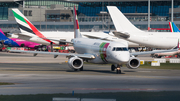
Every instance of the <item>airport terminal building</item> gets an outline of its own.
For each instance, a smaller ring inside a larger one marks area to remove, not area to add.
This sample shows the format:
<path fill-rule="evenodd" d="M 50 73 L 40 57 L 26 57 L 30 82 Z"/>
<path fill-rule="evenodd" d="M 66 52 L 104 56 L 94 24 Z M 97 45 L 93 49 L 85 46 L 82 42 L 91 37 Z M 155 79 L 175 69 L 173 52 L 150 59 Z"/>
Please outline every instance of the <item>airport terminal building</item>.
<path fill-rule="evenodd" d="M 139 28 L 143 30 L 148 30 L 148 0 L 0 0 L 0 28 L 6 32 L 10 32 L 15 29 L 18 29 L 18 25 L 16 24 L 11 8 L 17 8 L 36 26 L 39 30 L 44 31 L 48 30 L 53 31 L 73 31 L 73 15 L 72 13 L 74 4 L 76 6 L 78 14 L 78 18 L 80 23 L 80 27 L 81 31 L 89 31 L 116 30 L 109 15 L 106 6 L 117 6 L 134 25 Z M 169 31 L 169 25 L 168 23 L 171 19 L 171 0 L 151 0 L 150 5 L 150 12 L 151 18 L 150 16 L 151 23 L 150 27 L 157 30 L 162 31 Z M 174 21 L 177 26 L 180 27 L 180 0 L 174 0 Z"/>

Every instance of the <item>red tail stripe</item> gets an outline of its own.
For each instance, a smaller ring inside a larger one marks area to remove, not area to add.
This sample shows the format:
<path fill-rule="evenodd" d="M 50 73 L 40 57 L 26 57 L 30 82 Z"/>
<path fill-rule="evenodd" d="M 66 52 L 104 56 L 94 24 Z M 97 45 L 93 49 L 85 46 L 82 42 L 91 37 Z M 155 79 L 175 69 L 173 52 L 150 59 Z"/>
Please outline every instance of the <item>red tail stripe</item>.
<path fill-rule="evenodd" d="M 76 7 L 74 5 L 74 11 L 75 15 L 76 19 L 75 17 L 76 21 L 76 27 L 74 28 L 79 29 L 79 26 L 77 16 Z"/>
<path fill-rule="evenodd" d="M 34 33 L 39 37 L 42 38 L 47 38 L 39 32 L 36 28 L 36 27 L 33 26 L 30 22 L 25 19 L 25 20 L 31 28 Z M 53 42 L 47 39 L 42 39 L 48 42 Z M 53 44 L 55 44 L 54 42 Z"/>

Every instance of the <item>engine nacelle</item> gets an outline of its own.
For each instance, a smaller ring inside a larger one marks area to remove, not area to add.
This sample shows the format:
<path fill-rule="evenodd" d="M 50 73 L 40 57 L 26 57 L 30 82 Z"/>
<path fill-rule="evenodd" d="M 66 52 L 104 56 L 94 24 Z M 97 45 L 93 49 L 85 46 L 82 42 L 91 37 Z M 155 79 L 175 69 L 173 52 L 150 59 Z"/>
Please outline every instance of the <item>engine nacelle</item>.
<path fill-rule="evenodd" d="M 127 67 L 127 68 L 132 69 L 137 69 L 140 65 L 140 60 L 139 59 L 134 57 L 130 57 L 130 58 L 127 64 L 126 63 Z"/>
<path fill-rule="evenodd" d="M 71 69 L 80 69 L 83 65 L 83 60 L 80 58 L 76 57 L 72 57 L 68 60 L 68 64 Z"/>

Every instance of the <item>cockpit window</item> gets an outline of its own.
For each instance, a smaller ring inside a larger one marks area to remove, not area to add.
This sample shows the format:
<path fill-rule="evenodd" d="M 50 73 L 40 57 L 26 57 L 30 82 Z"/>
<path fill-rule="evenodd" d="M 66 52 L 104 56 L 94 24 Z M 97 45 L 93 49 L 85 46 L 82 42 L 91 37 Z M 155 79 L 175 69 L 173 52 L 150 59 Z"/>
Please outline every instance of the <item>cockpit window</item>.
<path fill-rule="evenodd" d="M 114 51 L 128 51 L 128 48 L 124 47 L 115 47 L 111 50 Z"/>
<path fill-rule="evenodd" d="M 115 46 L 112 50 L 113 51 L 117 50 L 116 49 Z"/>

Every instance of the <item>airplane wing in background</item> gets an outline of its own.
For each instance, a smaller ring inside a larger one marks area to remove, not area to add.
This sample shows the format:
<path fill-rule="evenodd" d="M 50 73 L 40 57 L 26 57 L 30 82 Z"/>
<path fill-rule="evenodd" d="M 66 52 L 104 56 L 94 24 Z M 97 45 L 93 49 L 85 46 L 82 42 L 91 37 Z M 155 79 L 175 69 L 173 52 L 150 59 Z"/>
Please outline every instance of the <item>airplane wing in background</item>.
<path fill-rule="evenodd" d="M 32 38 L 32 36 L 22 34 L 18 33 L 20 34 L 15 34 L 19 36 L 17 37 L 25 37 L 29 39 L 30 38 Z"/>
<path fill-rule="evenodd" d="M 130 35 L 126 32 L 113 32 L 114 35 L 119 38 L 125 38 L 126 39 L 130 37 Z"/>
<path fill-rule="evenodd" d="M 179 50 L 179 40 L 178 38 L 177 47 L 176 45 L 175 49 L 166 50 L 162 50 L 150 51 L 142 52 L 138 52 L 130 53 L 130 55 L 142 55 L 147 54 L 160 53 L 170 52 L 174 52 Z"/>
<path fill-rule="evenodd" d="M 20 52 L 29 53 L 33 53 L 35 57 L 37 54 L 47 54 L 54 55 L 54 59 L 55 58 L 59 55 L 70 57 L 78 57 L 84 59 L 90 59 L 88 60 L 93 59 L 96 57 L 94 55 L 90 54 L 82 54 L 68 53 L 62 53 L 54 52 L 50 52 L 36 51 L 29 51 L 15 50 L 8 50 L 11 52 Z"/>
<path fill-rule="evenodd" d="M 44 39 L 54 41 L 66 43 L 70 43 L 73 44 L 73 42 L 61 40 L 52 39 L 46 38 L 41 38 Z"/>
<path fill-rule="evenodd" d="M 108 37 L 102 38 L 96 36 L 86 35 L 82 35 L 92 39 L 98 39 L 102 40 L 113 41 L 106 38 Z"/>
<path fill-rule="evenodd" d="M 132 55 L 140 55 L 149 54 L 158 53 L 171 52 L 178 51 L 178 49 L 173 49 L 171 50 L 163 50 L 151 51 L 142 52 L 138 52 L 130 53 Z"/>

